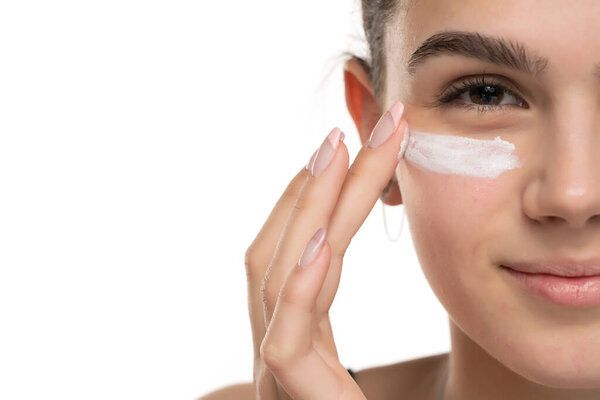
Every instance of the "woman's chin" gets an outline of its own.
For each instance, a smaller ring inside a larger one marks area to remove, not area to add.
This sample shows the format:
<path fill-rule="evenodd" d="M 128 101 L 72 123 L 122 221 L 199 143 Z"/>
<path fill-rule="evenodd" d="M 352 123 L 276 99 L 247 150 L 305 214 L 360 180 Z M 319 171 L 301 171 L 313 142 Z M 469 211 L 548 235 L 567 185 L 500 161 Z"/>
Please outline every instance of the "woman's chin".
<path fill-rule="evenodd" d="M 505 300 L 498 311 L 510 311 L 502 316 L 501 312 L 497 313 L 496 323 L 501 323 L 502 326 L 496 326 L 499 332 L 504 331 L 506 345 L 497 348 L 497 357 L 509 368 L 530 381 L 549 387 L 571 389 L 598 389 L 600 385 L 600 323 L 597 308 L 584 309 L 575 307 L 560 306 L 539 298 L 521 292 L 517 289 L 506 291 L 499 287 L 499 292 L 503 292 Z"/>
<path fill-rule="evenodd" d="M 510 368 L 514 368 L 514 371 L 526 379 L 540 385 L 553 388 L 574 389 L 592 389 L 597 390 L 600 385 L 600 366 L 598 360 L 582 361 L 571 363 L 570 367 L 566 367 L 561 358 L 557 357 L 547 356 L 548 362 L 542 365 L 532 360 L 522 360 L 518 362 L 513 361 L 505 361 L 505 365 Z"/>
<path fill-rule="evenodd" d="M 522 293 L 521 289 L 493 276 L 480 274 L 475 277 L 466 276 L 453 287 L 458 291 L 451 293 L 440 290 L 442 302 L 451 316 L 457 331 L 453 331 L 453 346 L 465 347 L 463 354 L 477 354 L 478 359 L 468 360 L 484 366 L 485 373 L 515 373 L 523 379 L 524 386 L 531 382 L 550 388 L 577 389 L 600 389 L 600 322 L 597 309 L 589 309 L 561 307 Z M 516 377 L 507 377 L 510 381 Z M 487 358 L 484 353 L 493 358 Z"/>
<path fill-rule="evenodd" d="M 528 380 L 547 387 L 569 389 L 593 389 L 597 390 L 600 386 L 600 343 L 596 329 L 584 330 L 588 333 L 575 333 L 567 328 L 562 332 L 555 332 L 549 331 L 535 335 L 529 335 L 530 339 L 525 339 L 526 335 L 520 333 L 518 337 L 513 337 L 496 349 L 495 357 L 509 369 Z"/>

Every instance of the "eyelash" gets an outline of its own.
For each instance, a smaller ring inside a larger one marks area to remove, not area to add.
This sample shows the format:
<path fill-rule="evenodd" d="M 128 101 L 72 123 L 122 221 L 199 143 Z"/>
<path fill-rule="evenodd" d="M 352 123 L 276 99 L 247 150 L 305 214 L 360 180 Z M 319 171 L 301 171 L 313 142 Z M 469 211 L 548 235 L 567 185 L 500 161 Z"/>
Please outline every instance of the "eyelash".
<path fill-rule="evenodd" d="M 506 95 L 512 96 L 519 100 L 520 104 L 517 106 L 522 106 L 525 102 L 514 91 L 492 78 L 486 78 L 486 76 L 480 76 L 473 78 L 469 78 L 456 85 L 453 84 L 450 88 L 448 93 L 443 95 L 439 95 L 436 106 L 440 107 L 447 106 L 454 100 L 464 93 L 469 91 L 473 88 L 479 88 L 483 86 L 490 86 L 498 88 Z M 457 107 L 464 108 L 468 110 L 476 109 L 480 113 L 484 113 L 490 111 L 499 111 L 503 109 L 505 105 L 490 105 L 492 106 L 477 105 L 463 102 L 456 106 Z"/>

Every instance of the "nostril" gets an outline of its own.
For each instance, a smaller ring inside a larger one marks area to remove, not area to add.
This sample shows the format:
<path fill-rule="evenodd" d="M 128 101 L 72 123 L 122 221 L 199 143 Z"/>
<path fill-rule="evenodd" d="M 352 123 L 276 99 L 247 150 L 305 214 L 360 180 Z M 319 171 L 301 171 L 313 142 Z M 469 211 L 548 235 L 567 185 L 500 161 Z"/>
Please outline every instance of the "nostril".
<path fill-rule="evenodd" d="M 543 216 L 539 218 L 539 222 L 542 223 L 556 223 L 555 221 L 562 218 L 555 216 L 551 216 Z"/>

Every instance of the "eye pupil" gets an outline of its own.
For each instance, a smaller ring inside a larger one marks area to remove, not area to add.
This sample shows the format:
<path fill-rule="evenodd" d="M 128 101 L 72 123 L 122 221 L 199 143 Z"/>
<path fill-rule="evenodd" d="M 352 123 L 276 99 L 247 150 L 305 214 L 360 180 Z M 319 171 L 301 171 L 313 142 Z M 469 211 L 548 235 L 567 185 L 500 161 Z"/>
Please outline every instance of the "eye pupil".
<path fill-rule="evenodd" d="M 492 105 L 496 105 L 501 101 L 502 97 L 502 91 L 493 86 L 486 85 L 484 86 L 479 86 L 471 88 L 470 92 L 470 96 L 471 100 L 478 104 L 485 103 L 493 102 Z M 478 98 L 482 100 L 477 101 Z"/>

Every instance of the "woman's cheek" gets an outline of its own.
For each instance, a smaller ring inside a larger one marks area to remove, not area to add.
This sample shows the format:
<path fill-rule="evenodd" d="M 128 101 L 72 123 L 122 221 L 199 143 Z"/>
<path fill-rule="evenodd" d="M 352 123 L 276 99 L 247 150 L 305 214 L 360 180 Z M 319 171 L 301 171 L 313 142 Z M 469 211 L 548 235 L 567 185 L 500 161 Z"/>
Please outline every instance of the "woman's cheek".
<path fill-rule="evenodd" d="M 498 276 L 490 256 L 490 245 L 496 236 L 511 229 L 507 226 L 506 207 L 513 202 L 506 201 L 512 182 L 511 173 L 492 178 L 487 178 L 435 173 L 405 162 L 400 162 L 398 172 L 402 188 L 402 195 L 416 252 L 423 271 L 440 302 L 453 314 L 453 310 L 464 310 L 467 304 L 480 304 L 485 291 L 491 288 Z"/>
<path fill-rule="evenodd" d="M 497 232 L 507 232 L 503 218 L 514 202 L 505 200 L 512 192 L 510 187 L 524 161 L 515 154 L 516 145 L 497 136 L 490 140 L 452 134 L 427 132 L 411 127 L 408 135 L 404 137 L 400 150 L 397 174 L 416 251 L 423 270 L 438 298 L 451 311 L 454 301 L 468 301 L 478 296 L 483 287 L 493 283 L 497 273 L 491 261 L 490 246 Z"/>

